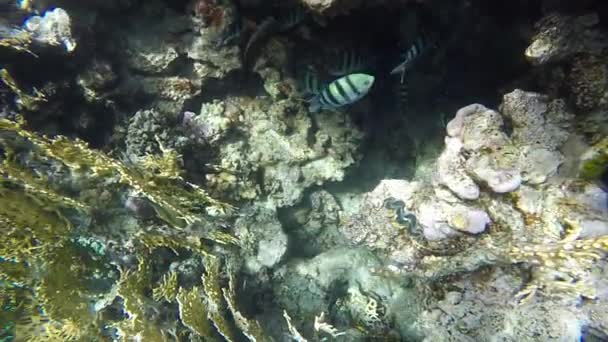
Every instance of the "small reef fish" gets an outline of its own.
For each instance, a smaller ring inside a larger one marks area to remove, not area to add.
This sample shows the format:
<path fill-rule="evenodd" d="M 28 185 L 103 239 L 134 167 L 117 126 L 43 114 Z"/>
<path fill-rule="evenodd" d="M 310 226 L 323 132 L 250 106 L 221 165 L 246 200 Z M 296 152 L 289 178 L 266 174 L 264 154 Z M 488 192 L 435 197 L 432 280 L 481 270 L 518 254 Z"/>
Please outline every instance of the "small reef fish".
<path fill-rule="evenodd" d="M 401 82 L 404 82 L 405 73 L 421 55 L 433 46 L 433 44 L 427 36 L 421 34 L 407 50 L 402 56 L 403 62 L 396 66 L 390 73 L 391 75 L 396 74 L 401 74 Z"/>
<path fill-rule="evenodd" d="M 329 74 L 333 76 L 342 76 L 357 72 L 362 72 L 367 66 L 366 60 L 361 52 L 351 48 L 352 49 L 334 49 L 329 55 L 327 59 L 327 69 Z"/>
<path fill-rule="evenodd" d="M 306 95 L 317 95 L 321 93 L 324 89 L 325 85 L 321 80 L 317 71 L 314 67 L 309 65 L 305 69 L 302 81 L 301 80 L 303 90 Z"/>
<path fill-rule="evenodd" d="M 371 75 L 360 73 L 355 73 L 344 76 L 332 82 L 324 88 L 322 92 L 311 100 L 309 110 L 314 113 L 320 110 L 338 108 L 356 102 L 367 94 L 373 85 L 375 78 Z"/>

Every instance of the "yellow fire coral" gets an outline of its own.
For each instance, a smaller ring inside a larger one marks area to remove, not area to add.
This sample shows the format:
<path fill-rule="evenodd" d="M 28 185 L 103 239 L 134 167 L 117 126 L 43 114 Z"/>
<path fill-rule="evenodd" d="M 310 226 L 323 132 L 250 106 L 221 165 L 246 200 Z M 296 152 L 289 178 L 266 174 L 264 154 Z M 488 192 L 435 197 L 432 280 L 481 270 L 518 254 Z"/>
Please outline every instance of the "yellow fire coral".
<path fill-rule="evenodd" d="M 228 314 L 219 281 L 219 261 L 207 250 L 209 241 L 225 245 L 235 245 L 238 241 L 229 234 L 211 229 L 201 236 L 188 236 L 181 229 L 192 224 L 204 224 L 210 215 L 220 215 L 229 210 L 230 206 L 214 200 L 196 185 L 188 183 L 181 178 L 176 155 L 169 150 L 161 157 L 148 158 L 139 166 L 143 169 L 134 168 L 90 148 L 84 142 L 63 137 L 49 138 L 39 136 L 26 130 L 23 123 L 0 119 L 0 146 L 2 150 L 0 169 L 0 230 L 4 237 L 0 243 L 0 293 L 10 293 L 17 285 L 31 292 L 30 305 L 23 307 L 18 315 L 6 315 L 15 326 L 16 333 L 23 339 L 56 339 L 67 340 L 86 339 L 98 333 L 102 326 L 114 326 L 122 336 L 131 338 L 137 336 L 151 340 L 160 340 L 170 330 L 162 329 L 146 317 L 145 307 L 159 299 L 184 301 L 194 294 L 178 288 L 177 274 L 169 273 L 149 297 L 151 268 L 147 257 L 158 248 L 165 247 L 175 251 L 187 249 L 207 260 L 203 292 L 217 307 L 209 317 L 223 334 L 229 334 L 231 322 L 223 316 Z M 93 257 L 72 239 L 74 232 L 74 218 L 85 218 L 90 215 L 96 199 L 63 190 L 47 173 L 47 165 L 54 165 L 53 170 L 60 169 L 62 174 L 75 179 L 94 190 L 102 187 L 121 193 L 128 191 L 148 199 L 153 205 L 159 218 L 175 229 L 156 234 L 143 231 L 133 237 L 136 242 L 135 252 L 140 261 L 138 270 L 120 270 L 120 279 L 116 279 L 117 269 L 102 258 Z M 100 276 L 109 281 L 106 291 L 122 298 L 127 319 L 109 324 L 103 323 L 92 302 L 99 299 L 99 285 L 90 286 Z"/>

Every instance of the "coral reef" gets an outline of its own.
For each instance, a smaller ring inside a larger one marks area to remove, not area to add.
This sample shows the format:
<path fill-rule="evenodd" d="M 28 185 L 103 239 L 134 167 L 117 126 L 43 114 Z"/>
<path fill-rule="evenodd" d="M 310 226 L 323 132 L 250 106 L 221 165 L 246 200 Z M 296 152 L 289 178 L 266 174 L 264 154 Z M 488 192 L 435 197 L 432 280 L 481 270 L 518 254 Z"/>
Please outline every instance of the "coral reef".
<path fill-rule="evenodd" d="M 355 162 L 357 148 L 362 135 L 347 117 L 318 114 L 311 118 L 304 107 L 287 100 L 273 102 L 265 100 L 232 99 L 224 103 L 203 104 L 200 114 L 191 120 L 199 125 L 196 130 L 207 136 L 206 140 L 213 145 L 219 145 L 215 164 L 218 172 L 207 174 L 207 180 L 211 188 L 219 194 L 230 193 L 238 199 L 251 199 L 262 195 L 269 207 L 280 207 L 292 205 L 301 199 L 304 190 L 313 185 L 320 185 L 325 182 L 342 180 L 344 176 L 344 169 Z M 239 131 L 232 134 L 225 132 L 229 128 Z M 218 138 L 223 135 L 227 136 L 223 139 Z M 229 141 L 220 145 L 221 141 Z"/>
<path fill-rule="evenodd" d="M 71 27 L 71 20 L 67 12 L 59 7 L 52 10 L 46 11 L 43 16 L 35 16 L 31 17 L 24 23 L 24 27 L 32 36 L 33 41 L 43 45 L 56 46 L 63 45 L 64 49 L 69 53 L 75 50 L 77 44 L 72 36 Z"/>
<path fill-rule="evenodd" d="M 607 270 L 608 239 L 607 34 L 604 22 L 608 7 L 599 0 L 565 1 L 454 2 L 417 0 L 383 1 L 307 0 L 271 2 L 257 0 L 117 1 L 0 1 L 0 215 L 0 341 L 140 341 L 296 341 L 591 340 L 608 340 Z M 362 88 L 348 83 L 349 76 L 361 72 L 375 81 L 360 102 Z M 318 112 L 310 111 L 311 96 L 330 105 Z M 395 78 L 391 70 L 405 62 L 407 71 Z"/>
<path fill-rule="evenodd" d="M 382 254 L 388 260 L 380 274 L 387 272 L 417 279 L 443 279 L 447 276 L 477 270 L 485 266 L 517 264 L 527 265 L 528 277 L 510 275 L 511 288 L 520 290 L 510 301 L 529 301 L 533 294 L 541 293 L 550 298 L 601 298 L 603 280 L 597 278 L 604 262 L 608 223 L 605 204 L 606 193 L 593 183 L 559 179 L 555 172 L 562 158 L 558 150 L 566 140 L 575 118 L 565 110 L 562 100 L 551 101 L 537 94 L 517 90 L 504 96 L 500 114 L 477 104 L 462 108 L 447 126 L 446 146 L 436 163 L 437 180 L 429 183 L 400 180 L 384 180 L 364 198 L 363 203 L 355 215 L 347 215 L 339 229 L 354 244 L 367 247 Z M 449 322 L 464 320 L 452 334 L 460 336 L 493 336 L 504 329 L 501 322 L 524 320 L 537 309 L 527 308 L 505 317 L 507 311 L 487 312 L 489 316 L 472 314 L 478 325 L 469 326 L 468 319 L 443 306 L 459 304 L 461 295 L 454 294 L 455 299 L 437 303 L 438 309 L 429 308 L 418 320 L 429 339 L 447 334 L 440 326 Z M 401 200 L 407 210 L 417 217 L 420 228 L 408 229 L 398 223 L 382 204 L 387 197 Z M 566 331 L 559 330 L 563 325 L 555 325 L 556 332 L 542 331 L 543 336 L 580 336 L 581 326 L 592 319 L 588 311 L 582 310 Z M 490 182 L 479 175 L 496 174 L 504 170 L 495 166 L 501 166 L 519 178 L 514 186 L 510 177 L 502 177 L 508 186 Z M 494 164 L 480 164 L 491 171 L 475 170 L 481 165 L 470 161 L 491 153 Z M 523 329 L 502 333 L 524 339 L 529 330 Z M 508 136 L 503 130 L 503 120 L 509 120 L 512 130 Z M 559 302 L 549 300 L 536 305 L 560 306 Z M 481 324 L 485 318 L 491 321 L 491 326 Z M 548 162 L 540 154 L 551 157 Z M 558 322 L 570 317 L 554 319 Z M 605 324 L 600 320 L 593 324 Z M 544 152 L 531 152 L 538 149 Z"/>
<path fill-rule="evenodd" d="M 558 13 L 552 13 L 547 15 L 535 24 L 536 33 L 529 47 L 525 50 L 525 55 L 532 63 L 541 64 L 563 61 L 578 53 L 588 53 L 594 55 L 600 54 L 606 47 L 607 41 L 597 26 L 599 22 L 599 16 L 595 13 L 579 16 L 569 16 Z"/>

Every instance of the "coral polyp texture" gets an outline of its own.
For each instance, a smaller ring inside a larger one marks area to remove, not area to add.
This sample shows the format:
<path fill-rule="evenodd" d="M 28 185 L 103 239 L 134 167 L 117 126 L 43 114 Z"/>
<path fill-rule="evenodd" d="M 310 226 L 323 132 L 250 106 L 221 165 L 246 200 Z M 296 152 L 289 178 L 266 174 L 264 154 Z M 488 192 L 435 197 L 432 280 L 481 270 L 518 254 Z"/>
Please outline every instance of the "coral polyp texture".
<path fill-rule="evenodd" d="M 0 341 L 600 341 L 608 340 L 608 33 L 608 7 L 600 0 L 540 1 L 314 0 L 167 0 L 0 1 L 0 319 Z"/>

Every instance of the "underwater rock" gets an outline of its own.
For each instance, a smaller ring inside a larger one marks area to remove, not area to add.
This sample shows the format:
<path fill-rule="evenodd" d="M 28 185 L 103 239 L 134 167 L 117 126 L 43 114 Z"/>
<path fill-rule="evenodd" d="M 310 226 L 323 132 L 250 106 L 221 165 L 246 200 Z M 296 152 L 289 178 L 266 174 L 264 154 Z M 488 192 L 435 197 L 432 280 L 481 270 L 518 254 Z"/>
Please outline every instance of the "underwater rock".
<path fill-rule="evenodd" d="M 458 196 L 463 199 L 473 200 L 478 198 L 480 191 L 478 186 L 468 174 L 464 170 L 464 159 L 461 155 L 462 143 L 458 138 L 454 138 L 446 137 L 445 142 L 446 147 L 437 160 L 436 164 L 437 176 L 437 181 L 441 184 L 446 186 Z"/>
<path fill-rule="evenodd" d="M 311 259 L 305 260 L 295 260 L 283 266 L 276 272 L 273 281 L 273 291 L 276 299 L 282 307 L 296 315 L 303 321 L 313 322 L 314 316 L 323 311 L 328 312 L 330 304 L 341 298 L 345 301 L 349 296 L 349 291 L 376 293 L 379 298 L 394 299 L 395 292 L 390 286 L 395 284 L 390 280 L 375 274 L 372 269 L 380 266 L 379 260 L 367 250 L 359 248 L 339 248 L 318 255 Z M 362 296 L 365 300 L 361 302 L 352 301 L 347 306 L 357 310 L 364 308 L 368 301 L 368 296 Z M 375 303 L 384 306 L 389 303 Z"/>
<path fill-rule="evenodd" d="M 261 50 L 252 68 L 254 72 L 258 74 L 262 80 L 264 89 L 271 97 L 276 99 L 295 96 L 296 87 L 294 81 L 288 77 L 292 71 L 289 69 L 290 47 L 289 42 L 284 39 L 271 39 Z"/>
<path fill-rule="evenodd" d="M 118 76 L 108 60 L 94 59 L 86 69 L 76 77 L 76 82 L 82 89 L 85 99 L 90 102 L 94 102 L 99 101 L 107 97 L 111 92 L 111 88 L 118 80 Z"/>
<path fill-rule="evenodd" d="M 401 180 L 382 180 L 374 190 L 364 195 L 361 205 L 353 212 L 343 212 L 342 221 L 338 230 L 346 237 L 349 243 L 356 245 L 363 245 L 371 250 L 388 257 L 396 263 L 411 265 L 416 257 L 403 250 L 406 243 L 406 236 L 411 233 L 417 233 L 417 226 L 411 227 L 400 223 L 394 209 L 385 207 L 385 202 L 389 199 L 402 202 L 403 210 L 411 212 L 416 200 L 416 194 L 423 190 L 420 183 Z M 420 214 L 416 213 L 419 221 Z"/>
<path fill-rule="evenodd" d="M 292 205 L 301 199 L 304 190 L 314 184 L 320 185 L 327 181 L 340 181 L 344 176 L 345 168 L 355 162 L 355 153 L 362 135 L 347 116 L 321 114 L 311 117 L 303 106 L 290 100 L 273 101 L 267 98 L 234 98 L 227 102 L 225 112 L 217 113 L 220 117 L 214 119 L 210 117 L 209 122 L 225 122 L 222 116 L 231 119 L 239 128 L 227 136 L 218 147 L 217 158 L 214 162 L 222 172 L 232 175 L 235 179 L 225 186 L 231 186 L 234 197 L 241 198 L 255 194 L 257 186 L 270 207 L 280 207 Z M 215 184 L 224 184 L 218 178 L 220 173 L 207 175 L 208 179 Z"/>
<path fill-rule="evenodd" d="M 491 221 L 488 215 L 485 211 L 478 208 L 469 208 L 465 206 L 455 206 L 450 209 L 449 216 L 449 223 L 450 227 L 459 231 L 471 234 L 478 234 L 484 232 L 487 226 Z"/>
<path fill-rule="evenodd" d="M 132 161 L 136 161 L 141 157 L 148 155 L 152 155 L 160 153 L 165 146 L 167 148 L 175 146 L 175 134 L 171 133 L 170 126 L 170 118 L 154 109 L 139 110 L 131 119 L 127 130 L 126 145 L 126 154 L 128 159 Z"/>
<path fill-rule="evenodd" d="M 160 112 L 175 116 L 181 111 L 185 102 L 199 94 L 201 91 L 199 83 L 187 77 L 171 76 L 167 77 L 135 77 L 134 80 L 138 83 L 140 91 L 146 96 L 154 96 L 154 104 Z"/>
<path fill-rule="evenodd" d="M 459 110 L 454 119 L 449 122 L 446 128 L 448 135 L 445 139 L 446 147 L 437 161 L 437 182 L 446 186 L 460 198 L 470 200 L 479 198 L 479 185 L 486 185 L 497 193 L 505 193 L 515 191 L 523 181 L 532 184 L 540 184 L 556 173 L 564 158 L 558 150 L 568 139 L 570 126 L 574 115 L 566 110 L 564 101 L 558 100 L 549 101 L 547 97 L 540 94 L 516 90 L 505 95 L 500 107 L 501 114 L 478 104 L 470 105 Z M 511 122 L 512 132 L 509 137 L 505 134 L 503 116 Z"/>
<path fill-rule="evenodd" d="M 578 53 L 587 53 L 595 55 L 599 55 L 608 45 L 608 40 L 602 34 L 597 26 L 599 22 L 599 17 L 596 13 L 592 13 L 575 17 L 557 13 L 550 13 L 535 24 L 536 33 L 532 39 L 531 43 L 527 48 L 524 55 L 533 63 L 538 65 L 543 64 L 563 61 Z"/>
<path fill-rule="evenodd" d="M 533 160 L 533 163 L 521 163 L 522 180 L 530 184 L 540 184 L 545 182 L 548 178 L 556 173 L 558 168 L 563 163 L 564 159 L 560 152 L 556 151 L 552 151 L 542 148 L 524 148 L 522 152 L 521 151 L 523 160 Z"/>
<path fill-rule="evenodd" d="M 287 249 L 287 237 L 283 231 L 281 224 L 278 220 L 275 210 L 270 209 L 257 206 L 243 210 L 241 216 L 236 221 L 234 225 L 235 235 L 240 241 L 242 247 L 241 252 L 244 259 L 244 267 L 245 271 L 251 274 L 257 273 L 263 268 L 270 268 L 276 265 L 280 261 Z"/>
<path fill-rule="evenodd" d="M 223 41 L 227 33 L 232 31 L 234 26 L 238 26 L 235 23 L 240 20 L 238 11 L 232 1 L 225 1 L 220 4 L 217 3 L 208 5 L 206 10 L 201 13 L 198 9 L 194 9 L 194 14 L 190 18 L 190 28 L 193 32 L 185 34 L 181 39 L 180 51 L 186 54 L 186 56 L 194 61 L 194 72 L 204 85 L 209 78 L 221 78 L 227 75 L 231 71 L 241 68 L 240 51 L 237 44 L 220 44 L 219 42 Z M 204 1 L 198 1 L 199 4 Z M 193 4 L 197 4 L 196 0 Z"/>
<path fill-rule="evenodd" d="M 185 131 L 189 138 L 195 141 L 199 144 L 209 144 L 213 146 L 219 141 L 226 136 L 229 128 L 233 126 L 234 120 L 229 116 L 223 114 L 227 111 L 225 102 L 215 101 L 212 103 L 203 103 L 198 115 L 191 112 L 185 112 L 182 121 Z"/>
<path fill-rule="evenodd" d="M 478 155 L 470 158 L 467 162 L 467 168 L 476 179 L 481 181 L 497 193 L 505 193 L 512 192 L 520 186 L 522 179 L 520 171 L 515 168 L 507 169 L 498 165 L 498 161 L 501 156 L 495 156 L 491 154 L 489 155 Z"/>
<path fill-rule="evenodd" d="M 131 214 L 137 218 L 142 219 L 150 219 L 156 217 L 156 214 L 152 205 L 148 200 L 142 197 L 133 196 L 129 196 L 125 201 L 124 206 Z"/>
<path fill-rule="evenodd" d="M 568 86 L 574 97 L 574 101 L 577 107 L 583 110 L 588 111 L 598 108 L 605 108 L 608 104 L 608 59 L 603 56 L 600 57 L 583 55 L 574 58 L 571 69 L 568 76 Z"/>
<path fill-rule="evenodd" d="M 130 68 L 140 73 L 153 74 L 159 74 L 167 71 L 170 65 L 179 57 L 180 49 L 183 48 L 179 39 L 182 37 L 179 33 L 188 29 L 190 25 L 188 18 L 175 12 L 158 2 L 154 1 L 146 3 L 141 10 L 149 14 L 145 16 L 136 16 L 130 22 L 123 34 L 125 38 L 123 43 L 124 47 L 125 61 Z"/>
<path fill-rule="evenodd" d="M 459 232 L 471 234 L 478 234 L 484 232 L 491 220 L 487 213 L 483 209 L 470 207 L 459 203 L 450 203 L 434 198 L 433 199 L 420 203 L 415 210 L 419 222 L 423 230 L 424 237 L 430 241 L 436 241 L 450 238 L 461 235 Z"/>
<path fill-rule="evenodd" d="M 525 305 L 519 305 L 502 297 L 501 293 L 511 293 L 517 290 L 521 283 L 521 278 L 515 273 L 506 272 L 502 269 L 498 268 L 489 271 L 484 280 L 467 277 L 454 283 L 458 290 L 445 293 L 444 299 L 433 301 L 419 316 L 418 322 L 421 326 L 423 333 L 426 337 L 424 341 L 440 341 L 448 339 L 455 339 L 461 341 L 491 340 L 497 338 L 504 340 L 533 340 L 540 336 L 556 340 L 573 341 L 580 339 L 583 328 L 587 321 L 588 317 L 583 310 L 569 305 L 565 306 L 563 301 L 547 301 Z"/>
<path fill-rule="evenodd" d="M 517 89 L 503 96 L 503 101 L 500 106 L 500 113 L 510 120 L 513 127 L 513 132 L 511 136 L 514 144 L 523 146 L 528 145 L 541 147 L 550 150 L 556 150 L 560 148 L 567 139 L 574 115 L 568 111 L 563 100 L 549 100 L 546 96 L 532 92 L 527 92 Z"/>
<path fill-rule="evenodd" d="M 66 52 L 70 53 L 75 49 L 77 44 L 72 35 L 72 28 L 71 19 L 67 12 L 60 8 L 54 8 L 56 9 L 46 11 L 42 16 L 34 16 L 29 18 L 23 25 L 25 29 L 32 34 L 33 40 L 43 45 L 56 46 L 64 45 L 63 46 Z"/>
<path fill-rule="evenodd" d="M 430 241 L 436 241 L 451 238 L 459 235 L 458 231 L 452 228 L 447 222 L 448 218 L 446 211 L 451 206 L 444 203 L 433 201 L 428 201 L 420 204 L 417 209 L 416 212 L 419 222 L 423 229 L 423 233 L 425 238 Z"/>
<path fill-rule="evenodd" d="M 506 145 L 509 141 L 507 135 L 502 131 L 503 121 L 500 114 L 479 104 L 473 104 L 459 109 L 454 118 L 447 123 L 446 130 L 449 136 L 458 138 L 462 141 L 464 150 L 476 151 L 484 148 L 493 149 Z"/>
<path fill-rule="evenodd" d="M 418 3 L 424 2 L 427 0 L 378 0 L 372 1 L 350 0 L 300 0 L 303 4 L 313 11 L 320 14 L 332 16 L 346 13 L 351 10 L 361 6 L 393 6 L 397 3 L 400 2 L 404 4 L 409 2 Z"/>

